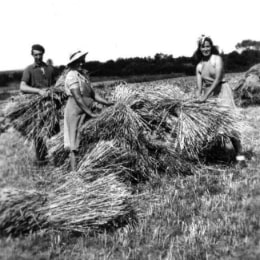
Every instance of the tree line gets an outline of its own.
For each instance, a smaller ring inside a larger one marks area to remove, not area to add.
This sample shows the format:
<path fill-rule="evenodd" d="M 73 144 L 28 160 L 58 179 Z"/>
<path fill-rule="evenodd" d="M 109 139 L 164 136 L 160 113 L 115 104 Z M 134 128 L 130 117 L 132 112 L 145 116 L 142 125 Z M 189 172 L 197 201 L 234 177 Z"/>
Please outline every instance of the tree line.
<path fill-rule="evenodd" d="M 85 68 L 89 71 L 92 77 L 123 77 L 143 75 L 158 75 L 165 74 L 189 76 L 190 75 L 195 75 L 195 71 L 196 61 L 194 56 L 190 57 L 179 57 L 175 58 L 171 55 L 161 53 L 157 53 L 152 57 L 148 57 L 120 58 L 116 60 L 109 60 L 105 62 L 94 61 L 90 61 L 85 64 Z M 226 54 L 222 53 L 226 72 L 243 72 L 249 69 L 254 64 L 260 63 L 260 41 L 245 40 L 236 45 L 236 51 Z M 3 72 L 0 72 L 0 86 L 6 86 L 11 82 L 16 82 L 21 81 L 22 71 L 7 71 Z M 62 72 L 65 66 L 54 66 L 57 76 Z"/>

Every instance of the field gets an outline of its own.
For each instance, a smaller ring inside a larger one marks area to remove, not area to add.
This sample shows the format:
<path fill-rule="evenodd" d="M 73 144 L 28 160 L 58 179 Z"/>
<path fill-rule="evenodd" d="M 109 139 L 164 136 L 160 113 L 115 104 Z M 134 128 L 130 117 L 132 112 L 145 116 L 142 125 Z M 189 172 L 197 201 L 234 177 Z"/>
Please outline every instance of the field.
<path fill-rule="evenodd" d="M 39 232 L 20 237 L 0 237 L 0 259 L 43 259 L 148 259 L 178 259 L 260 259 L 260 135 L 260 107 L 239 108 L 244 124 L 242 134 L 242 144 L 248 155 L 247 167 L 243 168 L 236 165 L 212 164 L 204 165 L 193 175 L 185 175 L 163 176 L 153 179 L 148 182 L 135 184 L 136 196 L 141 193 L 137 206 L 141 212 L 138 216 L 138 222 L 134 225 L 125 226 L 114 230 L 91 231 L 83 235 L 70 235 L 65 232 Z M 33 165 L 33 149 L 31 143 L 27 142 L 12 128 L 0 135 L 0 189 L 8 186 L 26 189 L 34 188 L 35 184 L 44 186 L 50 184 L 45 180 L 50 180 L 54 169 L 50 166 L 40 168 Z M 148 87 L 155 84 L 163 84 L 169 86 L 177 85 L 187 92 L 192 90 L 195 84 L 195 77 L 187 77 L 143 83 L 134 83 Z M 242 74 L 229 74 L 228 78 L 233 86 L 237 84 Z"/>

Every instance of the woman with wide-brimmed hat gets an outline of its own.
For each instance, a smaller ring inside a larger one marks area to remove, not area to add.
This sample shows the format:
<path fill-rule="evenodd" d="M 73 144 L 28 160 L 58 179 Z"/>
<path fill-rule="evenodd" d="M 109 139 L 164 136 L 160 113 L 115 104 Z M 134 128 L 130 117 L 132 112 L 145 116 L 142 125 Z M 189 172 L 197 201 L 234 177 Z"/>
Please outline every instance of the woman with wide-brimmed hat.
<path fill-rule="evenodd" d="M 65 108 L 64 119 L 64 148 L 70 150 L 71 168 L 74 171 L 76 167 L 76 155 L 78 151 L 79 145 L 79 130 L 82 124 L 87 120 L 91 118 L 97 117 L 97 114 L 94 114 L 91 109 L 94 101 L 108 106 L 114 104 L 105 100 L 92 89 L 89 78 L 84 72 L 85 57 L 88 53 L 86 52 L 77 51 L 71 55 L 67 64 L 69 71 L 65 79 L 65 91 L 69 97 Z"/>

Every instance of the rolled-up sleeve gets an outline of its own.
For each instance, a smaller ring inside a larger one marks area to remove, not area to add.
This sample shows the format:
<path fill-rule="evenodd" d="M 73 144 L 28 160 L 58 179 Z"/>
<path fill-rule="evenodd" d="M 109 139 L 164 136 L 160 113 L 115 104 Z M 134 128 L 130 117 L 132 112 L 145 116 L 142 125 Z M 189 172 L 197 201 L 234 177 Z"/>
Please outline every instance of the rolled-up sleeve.
<path fill-rule="evenodd" d="M 26 68 L 23 72 L 22 79 L 20 80 L 26 83 L 26 84 L 31 85 L 31 74 L 29 68 Z"/>
<path fill-rule="evenodd" d="M 77 76 L 77 73 L 74 71 L 70 71 L 67 75 L 65 81 L 65 91 L 68 96 L 69 96 L 73 95 L 71 93 L 71 89 L 81 88 L 80 87 L 80 85 L 79 80 Z"/>
<path fill-rule="evenodd" d="M 74 89 L 79 87 L 79 80 L 76 73 L 73 71 L 67 75 L 66 83 L 68 88 L 70 89 L 68 90 Z"/>

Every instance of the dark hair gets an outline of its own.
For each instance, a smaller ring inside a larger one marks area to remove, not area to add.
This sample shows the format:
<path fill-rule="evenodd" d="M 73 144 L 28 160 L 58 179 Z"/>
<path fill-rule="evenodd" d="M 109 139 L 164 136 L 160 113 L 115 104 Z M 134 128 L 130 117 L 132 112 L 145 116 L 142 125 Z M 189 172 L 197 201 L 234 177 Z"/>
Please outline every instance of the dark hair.
<path fill-rule="evenodd" d="M 32 54 L 33 54 L 33 50 L 37 50 L 42 52 L 44 55 L 45 51 L 45 50 L 43 46 L 39 44 L 34 44 L 33 46 L 32 44 L 31 53 Z"/>
<path fill-rule="evenodd" d="M 196 50 L 193 55 L 194 61 L 195 59 L 196 63 L 198 63 L 202 60 L 203 56 L 200 49 L 203 44 L 204 46 L 204 44 L 206 41 L 210 43 L 211 47 L 211 56 L 212 54 L 219 55 L 220 55 L 219 51 L 217 47 L 217 46 L 214 45 L 212 39 L 210 37 L 206 37 L 204 38 L 203 39 L 198 41 L 198 46 Z"/>
<path fill-rule="evenodd" d="M 78 59 L 72 62 L 67 65 L 68 68 L 73 69 L 77 68 L 78 64 L 80 63 L 80 59 Z"/>

